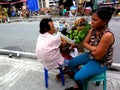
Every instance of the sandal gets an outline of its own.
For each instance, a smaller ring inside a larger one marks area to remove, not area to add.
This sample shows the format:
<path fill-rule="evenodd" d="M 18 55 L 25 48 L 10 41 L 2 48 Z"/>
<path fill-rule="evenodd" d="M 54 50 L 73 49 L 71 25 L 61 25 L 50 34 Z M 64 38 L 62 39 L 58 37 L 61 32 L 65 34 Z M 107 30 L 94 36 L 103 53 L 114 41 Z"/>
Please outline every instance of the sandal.
<path fill-rule="evenodd" d="M 56 73 L 56 78 L 55 79 L 59 81 L 61 81 L 61 77 L 59 72 L 57 75 Z M 64 80 L 65 82 L 65 77 Z"/>
<path fill-rule="evenodd" d="M 60 74 L 59 72 L 57 75 L 56 73 L 56 80 L 60 80 L 61 79 Z"/>
<path fill-rule="evenodd" d="M 65 89 L 63 90 L 79 90 L 79 88 L 70 87 Z"/>

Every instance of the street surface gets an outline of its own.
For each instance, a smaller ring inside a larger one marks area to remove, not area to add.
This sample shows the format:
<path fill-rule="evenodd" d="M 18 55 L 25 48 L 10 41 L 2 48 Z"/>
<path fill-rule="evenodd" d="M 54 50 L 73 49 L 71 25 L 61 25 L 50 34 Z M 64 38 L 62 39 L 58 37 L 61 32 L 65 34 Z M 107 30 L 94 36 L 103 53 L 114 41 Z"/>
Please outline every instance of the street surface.
<path fill-rule="evenodd" d="M 38 63 L 35 59 L 21 58 L 12 57 L 14 58 L 8 58 L 8 56 L 4 55 L 0 55 L 0 90 L 64 90 L 64 88 L 72 86 L 76 83 L 66 75 L 65 76 L 65 86 L 62 86 L 60 81 L 55 80 L 55 75 L 59 72 L 56 68 L 56 70 L 49 71 L 49 89 L 46 89 L 44 83 L 44 77 L 43 66 L 42 66 L 39 61 Z M 107 71 L 107 89 L 105 90 L 120 90 L 120 71 Z M 103 90 L 103 86 L 102 81 L 100 85 L 101 86 L 95 86 L 95 83 L 91 82 L 90 82 L 88 87 L 89 89 L 87 90 Z"/>
<path fill-rule="evenodd" d="M 0 26 L 0 49 L 3 49 L 12 50 L 26 52 L 35 53 L 35 51 L 36 41 L 39 34 L 39 23 L 41 19 L 42 18 L 37 18 L 35 21 L 29 20 L 17 22 L 7 23 L 1 23 Z M 114 63 L 120 63 L 120 57 L 119 53 L 120 55 L 119 49 L 120 51 L 120 29 L 119 31 L 120 25 L 120 17 L 112 17 L 114 18 L 110 21 L 109 26 L 113 32 L 115 36 L 115 47 L 113 59 L 114 59 Z M 60 21 L 58 20 L 64 20 L 70 24 L 71 24 L 74 22 L 74 18 L 65 18 L 61 17 L 63 18 L 53 18 L 55 24 L 56 24 Z M 88 17 L 88 20 L 90 20 L 90 17 Z M 77 17 L 77 19 L 79 18 L 81 17 Z M 68 25 L 70 26 L 72 25 Z"/>

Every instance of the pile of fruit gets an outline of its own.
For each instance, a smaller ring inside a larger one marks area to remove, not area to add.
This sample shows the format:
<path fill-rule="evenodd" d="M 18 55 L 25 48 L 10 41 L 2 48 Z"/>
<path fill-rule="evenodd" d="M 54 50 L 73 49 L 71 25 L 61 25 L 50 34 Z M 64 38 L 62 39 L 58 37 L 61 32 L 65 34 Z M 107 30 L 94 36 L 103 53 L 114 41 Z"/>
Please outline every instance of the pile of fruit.
<path fill-rule="evenodd" d="M 68 34 L 66 36 L 71 39 L 74 40 L 76 44 L 77 44 L 83 41 L 87 35 L 91 27 L 91 25 L 87 22 L 89 21 L 87 21 L 83 18 L 81 18 L 79 19 L 74 22 L 74 26 L 70 29 L 72 30 L 69 30 Z"/>

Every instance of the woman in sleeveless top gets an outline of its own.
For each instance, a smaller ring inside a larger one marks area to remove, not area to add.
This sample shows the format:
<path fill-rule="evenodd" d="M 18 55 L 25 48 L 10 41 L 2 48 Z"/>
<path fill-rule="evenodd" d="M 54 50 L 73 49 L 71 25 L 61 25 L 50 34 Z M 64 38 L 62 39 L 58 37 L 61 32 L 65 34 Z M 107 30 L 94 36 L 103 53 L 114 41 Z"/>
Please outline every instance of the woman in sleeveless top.
<path fill-rule="evenodd" d="M 84 47 L 90 52 L 85 52 L 76 57 L 71 60 L 70 59 L 69 65 L 70 69 L 76 70 L 75 71 L 74 79 L 76 83 L 76 85 L 75 86 L 64 89 L 67 90 L 83 90 L 84 82 L 84 80 L 92 76 L 103 72 L 107 70 L 112 64 L 113 60 L 112 61 L 113 53 L 113 47 L 114 41 L 115 39 L 113 34 L 108 27 L 108 24 L 111 18 L 113 13 L 111 8 L 98 8 L 97 10 L 93 11 L 91 22 L 91 25 L 92 27 L 85 39 L 83 43 Z M 80 65 L 84 65 L 84 67 L 79 70 L 74 68 Z"/>

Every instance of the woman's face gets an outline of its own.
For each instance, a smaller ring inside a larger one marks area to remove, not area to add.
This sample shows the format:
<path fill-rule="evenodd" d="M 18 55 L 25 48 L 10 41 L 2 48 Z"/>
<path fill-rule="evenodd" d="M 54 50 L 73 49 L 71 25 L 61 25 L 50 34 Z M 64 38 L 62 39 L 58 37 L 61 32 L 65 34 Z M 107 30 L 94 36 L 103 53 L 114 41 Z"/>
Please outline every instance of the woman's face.
<path fill-rule="evenodd" d="M 48 22 L 50 26 L 50 33 L 52 34 L 56 32 L 53 22 Z"/>
<path fill-rule="evenodd" d="M 95 12 L 92 16 L 91 23 L 92 29 L 99 29 L 97 30 L 104 28 L 104 27 L 106 23 L 105 21 L 101 20 L 97 14 Z"/>

